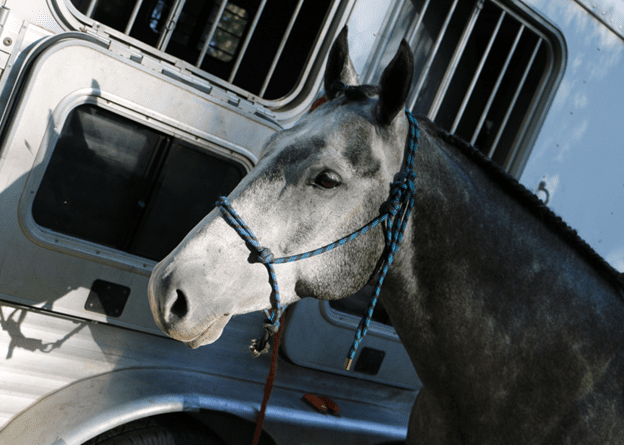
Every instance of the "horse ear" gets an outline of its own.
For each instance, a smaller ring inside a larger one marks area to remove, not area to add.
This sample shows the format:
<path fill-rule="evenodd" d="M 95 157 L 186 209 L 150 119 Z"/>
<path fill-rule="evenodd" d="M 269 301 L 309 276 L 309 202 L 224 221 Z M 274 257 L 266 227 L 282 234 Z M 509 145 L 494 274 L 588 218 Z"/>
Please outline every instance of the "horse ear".
<path fill-rule="evenodd" d="M 413 73 L 414 61 L 412 52 L 407 42 L 403 39 L 400 45 L 398 52 L 382 74 L 379 86 L 379 97 L 376 109 L 376 115 L 378 123 L 383 126 L 389 125 L 394 119 L 398 113 L 404 109 L 408 94 L 411 87 Z"/>
<path fill-rule="evenodd" d="M 346 24 L 335 40 L 329 53 L 326 70 L 324 78 L 324 87 L 326 97 L 330 100 L 335 98 L 338 92 L 332 89 L 332 84 L 337 81 L 349 85 L 358 85 L 358 77 L 349 55 L 348 40 L 348 28 Z"/>

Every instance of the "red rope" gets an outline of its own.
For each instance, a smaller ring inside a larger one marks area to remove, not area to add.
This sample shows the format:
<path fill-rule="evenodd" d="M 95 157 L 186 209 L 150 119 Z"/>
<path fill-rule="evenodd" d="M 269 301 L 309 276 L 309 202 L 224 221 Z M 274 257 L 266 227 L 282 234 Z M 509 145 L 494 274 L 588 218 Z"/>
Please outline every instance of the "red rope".
<path fill-rule="evenodd" d="M 310 113 L 316 109 L 316 108 L 325 103 L 329 101 L 328 100 L 325 96 L 322 96 L 322 97 L 316 100 L 311 107 L 310 111 L 309 111 Z"/>
<path fill-rule="evenodd" d="M 280 343 L 280 339 L 284 324 L 284 315 L 283 312 L 280 321 L 280 326 L 277 333 L 274 335 L 273 342 L 273 347 L 270 371 L 265 384 L 264 392 L 264 396 L 257 422 L 253 440 L 253 445 L 257 445 L 261 433 L 268 401 L 270 397 L 274 382 L 276 372 L 278 351 Z"/>

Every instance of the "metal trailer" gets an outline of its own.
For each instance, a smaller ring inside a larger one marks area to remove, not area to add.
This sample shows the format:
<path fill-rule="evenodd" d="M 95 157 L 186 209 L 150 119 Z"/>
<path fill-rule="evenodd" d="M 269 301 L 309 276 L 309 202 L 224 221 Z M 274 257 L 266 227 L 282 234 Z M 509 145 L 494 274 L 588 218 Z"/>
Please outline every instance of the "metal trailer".
<path fill-rule="evenodd" d="M 115 435 L 142 432 L 153 437 L 184 437 L 234 445 L 251 441 L 269 367 L 269 356 L 252 359 L 247 345 L 260 334 L 261 313 L 234 317 L 217 343 L 193 351 L 165 336 L 154 326 L 145 291 L 152 267 L 212 208 L 217 195 L 226 194 L 255 165 L 262 142 L 306 113 L 320 92 L 325 56 L 338 31 L 348 23 L 352 59 L 363 83 L 374 83 L 404 37 L 415 51 L 416 71 L 409 107 L 471 142 L 539 194 L 617 268 L 624 271 L 624 244 L 617 234 L 624 220 L 623 154 L 623 10 L 622 0 L 300 0 L 288 2 L 273 0 L 4 0 L 0 11 L 0 445 L 115 443 Z M 332 303 L 306 299 L 288 309 L 276 382 L 264 421 L 263 444 L 388 444 L 404 442 L 409 414 L 421 384 L 384 310 L 380 309 L 350 372 L 341 367 L 366 298 L 367 289 L 352 298 Z M 338 415 L 317 412 L 301 398 L 308 393 L 330 397 L 341 408 Z"/>

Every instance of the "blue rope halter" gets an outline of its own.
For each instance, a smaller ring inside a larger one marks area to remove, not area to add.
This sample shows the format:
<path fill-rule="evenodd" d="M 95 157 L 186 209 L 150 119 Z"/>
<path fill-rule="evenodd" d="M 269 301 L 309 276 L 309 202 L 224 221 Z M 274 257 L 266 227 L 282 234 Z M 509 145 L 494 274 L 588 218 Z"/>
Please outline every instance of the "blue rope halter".
<path fill-rule="evenodd" d="M 381 267 L 371 301 L 356 331 L 353 343 L 347 355 L 344 367 L 349 370 L 359 345 L 367 333 L 376 303 L 385 277 L 401 242 L 414 203 L 415 181 L 416 175 L 412 168 L 418 141 L 418 123 L 407 108 L 405 112 L 409 123 L 409 130 L 406 144 L 407 154 L 405 170 L 397 181 L 391 184 L 389 200 L 382 205 L 382 214 L 358 230 L 332 243 L 312 251 L 287 257 L 275 258 L 269 248 L 262 246 L 253 232 L 236 212 L 226 197 L 220 197 L 216 203 L 226 221 L 241 237 L 246 243 L 249 249 L 257 254 L 257 260 L 267 267 L 272 291 L 271 296 L 272 312 L 265 311 L 267 318 L 263 324 L 265 332 L 261 340 L 253 342 L 250 348 L 255 357 L 268 350 L 268 339 L 278 331 L 280 318 L 285 308 L 281 306 L 279 290 L 276 274 L 273 265 L 297 261 L 324 253 L 342 245 L 386 221 L 385 240 L 386 247 L 382 256 Z"/>

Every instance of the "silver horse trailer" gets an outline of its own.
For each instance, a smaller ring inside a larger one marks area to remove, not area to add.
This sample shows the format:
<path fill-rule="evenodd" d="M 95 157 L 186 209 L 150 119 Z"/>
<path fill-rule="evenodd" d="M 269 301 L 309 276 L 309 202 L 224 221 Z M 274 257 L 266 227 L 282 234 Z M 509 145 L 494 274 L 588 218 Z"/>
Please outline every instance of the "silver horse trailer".
<path fill-rule="evenodd" d="M 249 342 L 260 335 L 261 313 L 235 317 L 217 343 L 193 351 L 159 332 L 149 310 L 146 289 L 151 270 L 214 205 L 217 196 L 228 193 L 256 163 L 263 142 L 307 113 L 320 92 L 326 54 L 337 33 L 348 23 L 351 55 L 362 83 L 375 83 L 404 37 L 415 51 L 416 72 L 408 107 L 472 143 L 543 198 L 617 268 L 624 271 L 624 241 L 617 234 L 624 225 L 623 151 L 624 116 L 624 3 L 620 0 L 147 0 L 3 0 L 0 15 L 0 445 L 62 445 L 144 443 L 250 444 L 271 357 L 251 358 Z M 367 289 L 346 300 L 331 303 L 305 299 L 288 309 L 277 376 L 264 423 L 261 444 L 388 444 L 404 442 L 410 410 L 421 384 L 385 312 L 380 308 L 350 372 L 341 368 L 366 300 Z M 307 393 L 329 397 L 340 409 L 339 414 L 319 412 L 302 398 Z"/>

